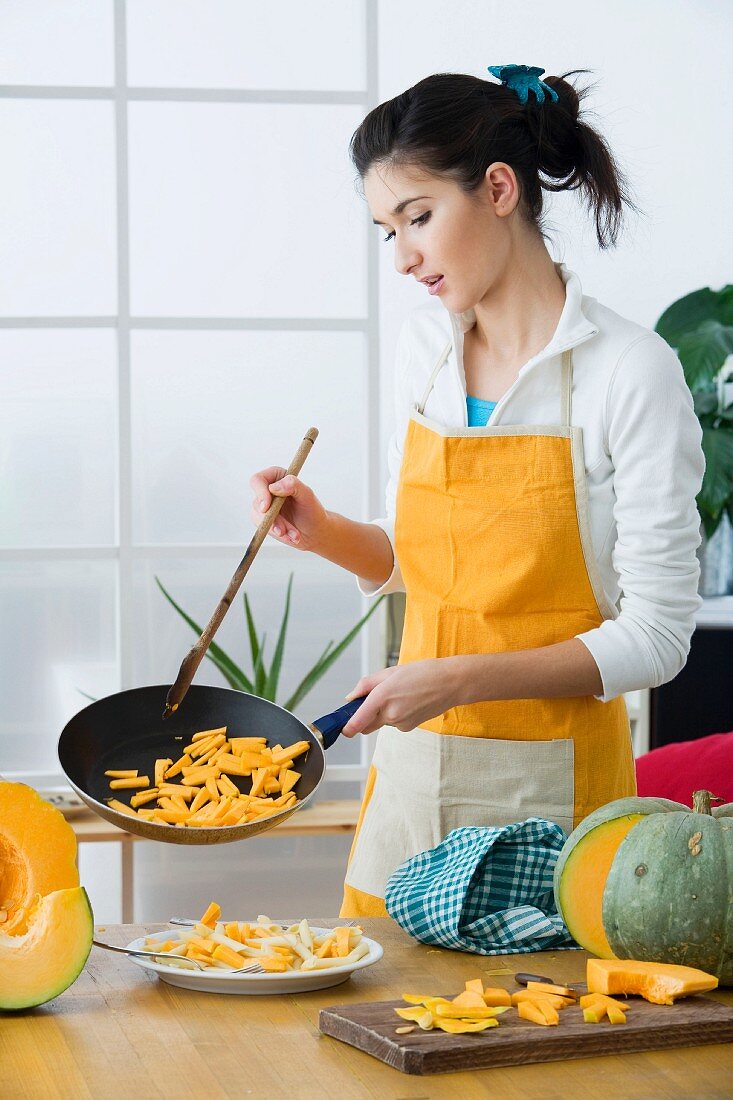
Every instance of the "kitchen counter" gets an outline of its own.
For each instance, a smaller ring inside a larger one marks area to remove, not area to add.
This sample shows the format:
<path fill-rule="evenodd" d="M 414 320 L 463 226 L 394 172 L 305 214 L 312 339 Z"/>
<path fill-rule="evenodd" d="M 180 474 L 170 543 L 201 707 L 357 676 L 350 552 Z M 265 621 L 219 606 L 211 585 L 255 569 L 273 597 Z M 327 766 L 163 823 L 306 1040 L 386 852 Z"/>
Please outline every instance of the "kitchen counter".
<path fill-rule="evenodd" d="M 586 952 L 572 950 L 509 956 L 474 956 L 418 945 L 390 920 L 363 920 L 364 932 L 384 945 L 385 957 L 340 986 L 312 993 L 266 997 L 231 996 L 197 993 L 167 985 L 126 958 L 95 948 L 78 982 L 56 1000 L 29 1012 L 0 1014 L 0 1096 L 5 1100 L 52 1100 L 57 1097 L 139 1100 L 247 1097 L 296 1100 L 357 1100 L 378 1096 L 379 1100 L 509 1098 L 513 1100 L 566 1100 L 569 1096 L 595 1100 L 705 1096 L 707 1100 L 733 1096 L 733 1044 L 692 1047 L 425 1077 L 410 1077 L 343 1043 L 324 1036 L 318 1030 L 319 1009 L 340 1003 L 397 999 L 404 992 L 457 994 L 470 977 L 514 988 L 510 974 L 490 974 L 500 968 L 544 973 L 562 982 L 584 980 Z M 118 925 L 97 928 L 97 937 L 119 946 L 163 926 Z M 712 995 L 733 1007 L 733 990 Z M 339 920 L 313 917 L 313 925 L 334 926 Z"/>

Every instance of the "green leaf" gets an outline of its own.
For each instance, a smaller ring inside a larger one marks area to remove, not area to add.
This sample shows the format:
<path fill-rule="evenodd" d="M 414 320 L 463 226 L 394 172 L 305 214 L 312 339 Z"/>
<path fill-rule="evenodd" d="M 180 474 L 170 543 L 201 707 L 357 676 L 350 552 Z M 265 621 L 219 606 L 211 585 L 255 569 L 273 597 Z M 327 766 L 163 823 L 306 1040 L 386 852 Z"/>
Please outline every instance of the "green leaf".
<path fill-rule="evenodd" d="M 331 652 L 321 657 L 318 662 L 302 680 L 291 697 L 284 705 L 286 710 L 293 710 L 318 681 L 333 664 L 353 640 L 364 625 L 386 597 L 384 595 L 377 598 L 373 605 L 369 610 L 345 636 Z"/>
<path fill-rule="evenodd" d="M 286 592 L 284 612 L 265 688 L 266 697 L 272 701 L 276 701 L 276 696 L 284 650 L 290 609 L 291 592 L 294 575 L 291 571 Z"/>
<path fill-rule="evenodd" d="M 243 598 L 251 651 L 253 668 L 255 668 L 257 664 L 260 648 L 255 625 L 247 593 L 245 592 Z"/>
<path fill-rule="evenodd" d="M 706 465 L 702 486 L 698 499 L 698 503 L 707 533 L 711 522 L 716 525 L 733 492 L 733 430 L 723 427 L 713 428 L 703 425 L 702 434 L 702 446 L 705 457 Z"/>
<path fill-rule="evenodd" d="M 683 367 L 687 383 L 692 391 L 701 389 L 712 384 L 728 356 L 733 354 L 733 325 L 726 326 L 715 320 L 710 319 L 703 322 L 694 329 L 681 336 L 677 344 L 677 352 Z"/>
<path fill-rule="evenodd" d="M 694 410 L 698 417 L 715 412 L 718 404 L 717 394 L 712 390 L 703 391 L 699 390 L 693 394 Z"/>
<path fill-rule="evenodd" d="M 254 693 L 261 697 L 265 697 L 264 692 L 267 681 L 267 669 L 264 660 L 264 653 L 266 641 L 266 633 L 263 633 L 259 646 L 257 659 L 253 669 L 254 677 Z"/>
<path fill-rule="evenodd" d="M 253 665 L 254 693 L 260 697 L 271 698 L 266 693 L 266 686 L 268 678 L 267 668 L 264 662 L 264 653 L 266 636 L 264 632 L 261 641 L 258 639 L 256 627 L 247 594 L 244 593 L 244 603 Z"/>
<path fill-rule="evenodd" d="M 333 645 L 333 640 L 330 640 L 312 668 L 300 682 L 293 693 L 287 701 L 281 705 L 286 709 L 292 709 L 307 693 L 316 681 L 315 679 L 310 684 L 310 679 L 316 674 L 319 669 L 321 664 L 330 652 Z"/>
<path fill-rule="evenodd" d="M 230 687 L 252 693 L 253 686 L 250 680 L 228 655 L 212 641 L 207 651 L 206 655 L 222 674 Z M 203 628 L 197 623 L 181 608 L 167 591 L 157 576 L 154 577 L 155 581 L 165 597 L 168 601 L 191 628 L 197 636 L 201 635 Z"/>
<path fill-rule="evenodd" d="M 724 326 L 733 326 L 733 285 L 727 285 L 719 291 L 714 291 L 708 287 L 693 292 L 676 301 L 665 310 L 654 328 L 672 347 L 677 348 L 682 337 L 688 332 L 708 320 L 715 320 Z"/>
<path fill-rule="evenodd" d="M 717 529 L 722 517 L 722 512 L 716 518 L 710 514 L 701 503 L 699 496 L 698 499 L 698 507 L 700 514 L 706 538 L 709 540 L 714 534 Z"/>

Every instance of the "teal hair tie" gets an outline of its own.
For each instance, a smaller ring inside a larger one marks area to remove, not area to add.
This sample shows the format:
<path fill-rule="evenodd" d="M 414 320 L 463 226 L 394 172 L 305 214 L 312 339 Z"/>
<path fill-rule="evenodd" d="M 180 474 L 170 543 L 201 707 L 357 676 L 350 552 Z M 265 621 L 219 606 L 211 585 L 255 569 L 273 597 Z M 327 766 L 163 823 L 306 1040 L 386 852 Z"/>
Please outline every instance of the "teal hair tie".
<path fill-rule="evenodd" d="M 527 102 L 530 90 L 534 95 L 537 103 L 543 104 L 546 92 L 554 102 L 559 98 L 556 91 L 550 86 L 538 78 L 545 72 L 544 68 L 521 65 L 504 65 L 502 66 L 488 66 L 488 70 L 507 87 L 516 93 L 524 106 Z"/>

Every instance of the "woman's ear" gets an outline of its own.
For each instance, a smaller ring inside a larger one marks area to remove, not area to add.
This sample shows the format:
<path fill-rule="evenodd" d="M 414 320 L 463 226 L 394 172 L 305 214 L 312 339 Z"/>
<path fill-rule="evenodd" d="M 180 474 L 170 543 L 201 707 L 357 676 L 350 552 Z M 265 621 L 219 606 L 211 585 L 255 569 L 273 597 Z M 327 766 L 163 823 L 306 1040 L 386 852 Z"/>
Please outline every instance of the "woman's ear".
<path fill-rule="evenodd" d="M 512 167 L 504 162 L 494 162 L 487 169 L 485 175 L 487 196 L 497 217 L 506 217 L 515 210 L 520 198 L 520 190 L 518 180 Z"/>

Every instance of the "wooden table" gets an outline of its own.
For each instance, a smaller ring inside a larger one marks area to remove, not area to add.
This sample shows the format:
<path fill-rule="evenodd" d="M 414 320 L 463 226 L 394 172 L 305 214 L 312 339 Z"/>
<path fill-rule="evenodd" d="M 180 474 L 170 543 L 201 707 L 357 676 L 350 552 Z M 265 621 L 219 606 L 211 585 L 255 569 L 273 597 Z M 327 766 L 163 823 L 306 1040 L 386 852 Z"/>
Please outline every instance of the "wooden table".
<path fill-rule="evenodd" d="M 333 1004 L 398 998 L 403 991 L 456 993 L 468 978 L 480 976 L 487 982 L 514 987 L 510 975 L 491 975 L 490 971 L 505 967 L 543 972 L 563 982 L 584 980 L 586 953 L 578 951 L 482 958 L 415 944 L 391 919 L 363 921 L 365 931 L 384 945 L 385 958 L 339 987 L 295 996 L 255 997 L 200 994 L 166 985 L 125 958 L 94 948 L 82 977 L 56 1001 L 30 1012 L 0 1015 L 0 1096 L 5 1100 L 40 1100 L 96 1098 L 103 1100 L 216 1100 L 249 1096 L 266 1100 L 408 1100 L 476 1100 L 490 1097 L 499 1100 L 634 1100 L 684 1097 L 720 1100 L 733 1096 L 733 1044 L 695 1047 L 426 1077 L 408 1077 L 347 1045 L 321 1035 L 317 1025 L 319 1009 Z M 118 946 L 163 926 L 106 926 L 99 934 Z M 733 1006 L 733 991 L 714 995 Z M 312 918 L 315 925 L 330 926 L 338 921 Z"/>
<path fill-rule="evenodd" d="M 121 847 L 121 913 L 123 922 L 131 924 L 134 920 L 134 867 L 133 844 L 145 840 L 138 835 L 130 833 L 89 811 L 71 818 L 68 823 L 73 827 L 78 843 L 119 843 Z M 310 835 L 329 835 L 354 832 L 360 808 L 360 800 L 334 800 L 319 802 L 292 815 L 277 827 L 277 836 Z"/>

